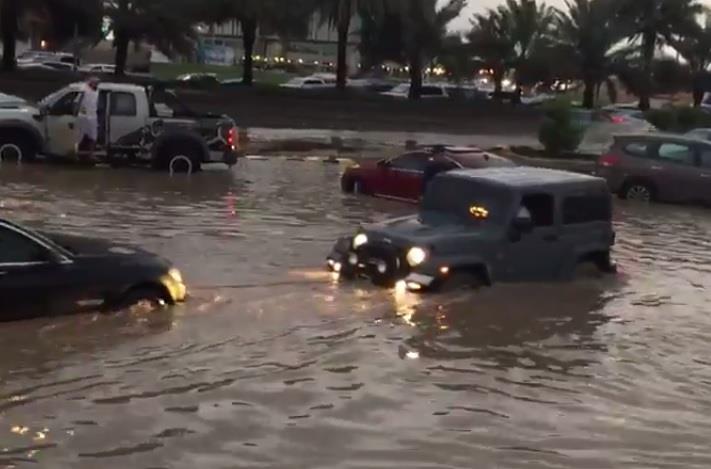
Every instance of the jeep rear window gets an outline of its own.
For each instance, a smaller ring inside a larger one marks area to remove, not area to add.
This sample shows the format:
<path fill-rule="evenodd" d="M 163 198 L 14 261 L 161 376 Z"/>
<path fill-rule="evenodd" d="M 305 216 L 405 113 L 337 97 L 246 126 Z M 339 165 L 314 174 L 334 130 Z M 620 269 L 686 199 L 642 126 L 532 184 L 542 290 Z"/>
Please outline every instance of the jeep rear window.
<path fill-rule="evenodd" d="M 453 215 L 460 219 L 475 222 L 482 222 L 472 216 L 470 210 L 472 206 L 481 207 L 489 213 L 486 220 L 496 223 L 506 223 L 508 209 L 513 201 L 513 195 L 508 191 L 497 187 L 483 185 L 479 182 L 453 177 L 436 177 L 432 182 L 426 193 L 421 206 L 421 210 L 448 214 Z"/>

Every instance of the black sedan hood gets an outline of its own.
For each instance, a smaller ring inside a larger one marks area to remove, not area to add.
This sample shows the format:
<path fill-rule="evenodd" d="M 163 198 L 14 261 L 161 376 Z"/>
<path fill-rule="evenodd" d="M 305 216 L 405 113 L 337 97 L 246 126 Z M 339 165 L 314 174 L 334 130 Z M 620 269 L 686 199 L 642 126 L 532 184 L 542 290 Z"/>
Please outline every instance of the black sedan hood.
<path fill-rule="evenodd" d="M 69 252 L 74 256 L 78 258 L 111 258 L 116 259 L 121 258 L 126 259 L 139 260 L 143 263 L 148 263 L 169 266 L 167 261 L 154 254 L 132 245 L 125 243 L 114 242 L 109 240 L 99 239 L 73 235 L 50 233 L 41 233 L 46 237 Z"/>

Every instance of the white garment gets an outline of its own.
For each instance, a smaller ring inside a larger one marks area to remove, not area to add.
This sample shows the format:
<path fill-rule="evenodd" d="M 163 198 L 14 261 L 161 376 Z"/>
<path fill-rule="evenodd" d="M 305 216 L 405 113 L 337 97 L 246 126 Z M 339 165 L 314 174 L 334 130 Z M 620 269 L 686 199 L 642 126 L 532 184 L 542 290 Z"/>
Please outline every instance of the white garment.
<path fill-rule="evenodd" d="M 97 118 L 98 108 L 98 99 L 99 95 L 98 90 L 94 90 L 88 84 L 84 88 L 79 114 L 85 115 L 95 119 Z"/>
<path fill-rule="evenodd" d="M 78 142 L 81 142 L 85 137 L 97 142 L 98 130 L 98 90 L 94 90 L 90 86 L 86 85 L 83 90 L 83 94 L 77 118 L 77 124 Z"/>

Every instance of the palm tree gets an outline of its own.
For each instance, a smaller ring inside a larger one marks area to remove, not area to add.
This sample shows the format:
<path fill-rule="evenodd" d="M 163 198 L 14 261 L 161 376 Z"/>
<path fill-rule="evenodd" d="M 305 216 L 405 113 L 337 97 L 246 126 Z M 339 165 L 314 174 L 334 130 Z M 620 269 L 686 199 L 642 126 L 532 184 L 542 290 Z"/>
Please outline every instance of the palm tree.
<path fill-rule="evenodd" d="M 143 41 L 149 42 L 169 56 L 179 53 L 187 54 L 194 49 L 196 34 L 195 30 L 197 3 L 189 0 L 109 0 L 105 2 L 105 14 L 110 17 L 114 34 L 116 75 L 124 75 L 126 68 L 130 43 L 138 44 Z"/>
<path fill-rule="evenodd" d="M 698 25 L 684 36 L 673 36 L 669 42 L 675 48 L 688 64 L 693 76 L 693 102 L 695 107 L 700 106 L 705 90 L 703 82 L 708 75 L 707 71 L 711 63 L 711 25 L 707 24 L 703 26 Z"/>
<path fill-rule="evenodd" d="M 696 16 L 703 12 L 703 6 L 696 0 L 620 0 L 618 13 L 620 20 L 626 25 L 630 42 L 639 42 L 641 50 L 643 82 L 640 88 L 640 96 L 639 107 L 643 110 L 649 109 L 652 89 L 652 66 L 655 52 L 659 46 L 665 42 L 671 42 L 675 34 L 683 35 L 697 27 Z"/>
<path fill-rule="evenodd" d="M 506 17 L 496 10 L 490 10 L 485 14 L 477 14 L 470 21 L 472 28 L 468 35 L 473 54 L 482 61 L 486 67 L 492 70 L 495 86 L 495 94 L 499 95 L 502 90 L 502 82 L 509 69 L 514 65 L 516 55 L 515 46 Z"/>
<path fill-rule="evenodd" d="M 537 47 L 548 40 L 551 26 L 555 16 L 555 10 L 543 2 L 539 3 L 535 0 L 506 0 L 505 4 L 498 7 L 498 13 L 509 32 L 510 38 L 514 44 L 515 55 L 514 60 L 514 66 L 518 67 L 524 64 L 530 57 Z"/>
<path fill-rule="evenodd" d="M 614 57 L 613 48 L 623 39 L 624 35 L 615 16 L 615 0 L 566 0 L 567 12 L 557 11 L 556 22 L 556 41 L 567 55 L 573 60 L 584 83 L 583 106 L 590 109 L 594 106 L 596 88 L 611 75 Z"/>
<path fill-rule="evenodd" d="M 363 8 L 365 3 L 371 3 L 366 0 L 323 0 L 319 3 L 318 12 L 323 22 L 327 22 L 332 26 L 336 26 L 338 38 L 337 53 L 337 88 L 342 91 L 346 89 L 346 85 L 348 72 L 347 67 L 347 50 L 351 24 L 353 16 L 359 9 Z"/>
<path fill-rule="evenodd" d="M 437 0 L 389 0 L 390 6 L 398 11 L 402 24 L 404 54 L 409 65 L 409 71 L 411 83 L 410 90 L 410 98 L 416 100 L 421 97 L 424 64 L 437 54 L 447 33 L 447 25 L 454 19 L 458 17 L 466 4 L 466 0 L 448 0 L 441 8 L 437 8 Z"/>
<path fill-rule="evenodd" d="M 58 42 L 68 39 L 77 33 L 83 36 L 92 36 L 99 32 L 100 24 L 100 5 L 97 0 L 0 0 L 0 34 L 3 44 L 3 50 L 2 69 L 8 71 L 13 70 L 16 65 L 16 44 L 19 37 L 30 32 L 22 30 L 22 19 L 28 12 L 41 12 L 51 23 L 51 38 Z"/>

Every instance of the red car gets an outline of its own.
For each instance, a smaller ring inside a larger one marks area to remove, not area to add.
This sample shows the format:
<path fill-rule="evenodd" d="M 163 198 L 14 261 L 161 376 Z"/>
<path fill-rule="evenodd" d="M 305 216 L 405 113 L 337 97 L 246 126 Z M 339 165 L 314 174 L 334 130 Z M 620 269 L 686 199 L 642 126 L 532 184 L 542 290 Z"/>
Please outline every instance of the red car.
<path fill-rule="evenodd" d="M 424 191 L 425 181 L 438 172 L 462 168 L 476 169 L 480 168 L 516 166 L 510 160 L 484 151 L 476 147 L 426 147 L 391 158 L 375 161 L 366 161 L 346 169 L 341 180 L 342 190 L 347 193 L 365 194 L 409 202 L 419 202 Z"/>

